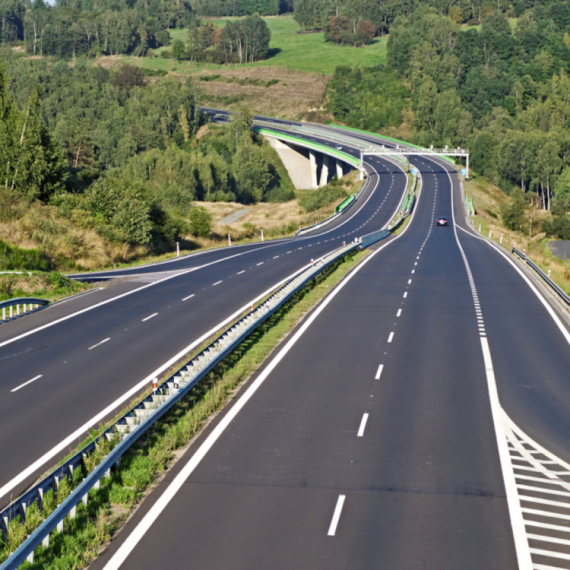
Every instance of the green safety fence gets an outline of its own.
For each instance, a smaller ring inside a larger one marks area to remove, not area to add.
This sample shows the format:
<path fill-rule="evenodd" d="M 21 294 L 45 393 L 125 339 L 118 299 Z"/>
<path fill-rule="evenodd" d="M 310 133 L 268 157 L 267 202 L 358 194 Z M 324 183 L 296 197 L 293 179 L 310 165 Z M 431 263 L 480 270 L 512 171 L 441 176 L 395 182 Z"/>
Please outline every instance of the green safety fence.
<path fill-rule="evenodd" d="M 345 199 L 345 200 L 335 207 L 335 212 L 338 213 L 342 211 L 355 201 L 355 194 L 353 194 Z"/>
<path fill-rule="evenodd" d="M 324 153 L 338 158 L 358 168 L 360 165 L 360 159 L 352 156 L 347 153 L 338 150 L 331 147 L 310 141 L 308 141 L 300 137 L 297 137 L 261 127 L 258 127 L 254 129 L 261 134 L 273 136 L 282 140 L 288 140 L 305 146 Z"/>

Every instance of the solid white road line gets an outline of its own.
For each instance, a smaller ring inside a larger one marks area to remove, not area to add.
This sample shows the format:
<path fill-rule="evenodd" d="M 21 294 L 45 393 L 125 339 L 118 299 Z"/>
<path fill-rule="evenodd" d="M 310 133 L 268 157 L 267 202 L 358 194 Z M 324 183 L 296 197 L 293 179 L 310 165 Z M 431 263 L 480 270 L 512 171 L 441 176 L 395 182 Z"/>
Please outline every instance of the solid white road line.
<path fill-rule="evenodd" d="M 501 469 L 506 492 L 507 502 L 513 535 L 519 570 L 533 570 L 533 566 L 523 517 L 518 495 L 514 473 L 508 448 L 504 425 L 502 421 L 502 408 L 500 404 L 491 354 L 487 337 L 481 335 L 480 339 L 491 407 L 492 418 L 494 426 L 499 455 Z M 449 180 L 451 193 L 451 207 L 455 239 L 462 257 L 468 277 L 472 277 L 472 272 L 463 248 L 458 237 L 454 211 L 454 187 L 452 178 L 446 168 Z"/>
<path fill-rule="evenodd" d="M 79 315 L 108 304 L 120 299 L 157 285 L 164 282 L 175 278 L 227 260 L 249 254 L 253 250 L 248 251 L 229 256 L 218 260 L 213 261 L 197 267 L 177 273 L 147 284 L 135 289 L 121 294 L 117 296 L 95 304 L 55 320 L 0 343 L 0 348 L 43 330 L 75 317 Z M 265 246 L 269 248 L 274 246 Z M 259 249 L 253 251 L 259 251 Z"/>
<path fill-rule="evenodd" d="M 87 350 L 91 350 L 105 343 L 110 340 L 111 337 L 109 337 L 92 346 Z"/>
<path fill-rule="evenodd" d="M 379 380 L 383 371 L 384 365 L 385 364 L 380 364 L 378 368 L 376 373 L 375 380 Z"/>
<path fill-rule="evenodd" d="M 182 301 L 185 301 L 195 296 L 195 294 L 192 294 L 182 299 Z"/>
<path fill-rule="evenodd" d="M 327 535 L 330 536 L 335 536 L 338 525 L 346 497 L 346 495 L 339 495 L 333 515 Z"/>
<path fill-rule="evenodd" d="M 159 312 L 156 312 L 147 317 L 143 319 L 142 318 L 142 322 L 144 322 L 148 320 L 149 320 L 159 314 L 157 313 Z"/>
<path fill-rule="evenodd" d="M 79 438 L 83 436 L 90 429 L 96 426 L 119 407 L 128 401 L 142 389 L 148 386 L 151 381 L 173 365 L 188 353 L 241 314 L 252 305 L 295 276 L 298 272 L 310 267 L 309 263 L 275 284 L 209 330 L 147 376 L 97 414 L 34 462 L 12 479 L 0 487 L 0 498 L 8 494 L 18 485 L 75 442 Z"/>
<path fill-rule="evenodd" d="M 530 533 L 526 535 L 530 541 L 530 539 L 536 540 L 564 545 L 566 546 L 570 545 L 570 540 L 553 537 L 542 535 Z"/>
<path fill-rule="evenodd" d="M 357 435 L 357 437 L 363 437 L 369 415 L 368 413 L 364 413 L 361 421 Z"/>
<path fill-rule="evenodd" d="M 44 375 L 39 375 L 26 382 L 15 388 L 11 390 L 11 392 L 15 392 L 19 390 L 29 384 L 41 378 Z"/>
<path fill-rule="evenodd" d="M 401 316 L 402 311 L 401 307 L 400 310 L 399 308 L 396 316 L 399 317 Z"/>
<path fill-rule="evenodd" d="M 223 282 L 223 280 L 221 280 L 217 281 L 217 282 L 212 285 L 215 286 Z"/>
<path fill-rule="evenodd" d="M 394 239 L 374 251 L 350 272 L 323 301 L 285 345 L 243 394 L 228 411 L 200 446 L 193 454 L 186 464 L 162 494 L 105 566 L 104 570 L 115 570 L 119 568 L 167 506 L 229 425 L 298 340 L 320 314 L 352 278 L 373 259 L 375 255 L 404 235 L 411 225 L 417 210 L 415 208 L 411 217 L 403 232 Z M 264 298 L 268 293 L 264 293 L 256 299 Z M 147 378 L 152 378 L 157 375 L 153 374 Z M 202 343 L 203 337 L 196 344 Z M 215 330 L 219 329 L 223 325 L 219 325 Z M 227 321 L 233 320 L 233 315 Z M 3 490 L 0 489 L 0 498 Z M 204 337 L 210 337 L 211 333 Z M 420 196 L 422 186 L 420 185 Z"/>
<path fill-rule="evenodd" d="M 535 548 L 530 548 L 530 552 L 534 554 L 541 555 L 548 557 L 561 559 L 566 560 L 570 560 L 570 555 L 559 552 L 557 552 L 550 550 L 546 550 Z M 534 565 L 532 569 L 536 568 Z"/>
<path fill-rule="evenodd" d="M 391 343 L 392 341 L 394 336 L 394 332 L 392 332 L 389 334 L 388 341 L 386 342 Z"/>

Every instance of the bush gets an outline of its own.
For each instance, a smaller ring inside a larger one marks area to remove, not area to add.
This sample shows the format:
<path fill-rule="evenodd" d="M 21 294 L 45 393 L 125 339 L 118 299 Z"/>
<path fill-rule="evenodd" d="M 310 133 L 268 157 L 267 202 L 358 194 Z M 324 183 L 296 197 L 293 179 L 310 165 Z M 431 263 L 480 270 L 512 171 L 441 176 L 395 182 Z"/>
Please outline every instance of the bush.
<path fill-rule="evenodd" d="M 347 194 L 339 182 L 333 181 L 328 185 L 315 191 L 309 191 L 300 198 L 299 202 L 300 206 L 308 212 L 314 211 L 332 203 L 339 199 L 347 196 Z"/>
<path fill-rule="evenodd" d="M 194 206 L 190 211 L 190 233 L 196 237 L 209 237 L 211 230 L 212 216 L 205 208 L 198 206 Z"/>
<path fill-rule="evenodd" d="M 513 200 L 501 206 L 501 216 L 505 227 L 510 230 L 519 231 L 521 227 L 525 224 L 526 218 L 526 210 L 528 206 L 528 203 L 525 196 L 521 191 L 518 191 L 513 194 Z"/>
<path fill-rule="evenodd" d="M 544 220 L 542 227 L 543 231 L 548 235 L 563 240 L 570 240 L 570 216 L 566 214 L 565 215 L 553 216 L 552 220 Z"/>
<path fill-rule="evenodd" d="M 35 249 L 24 249 L 9 246 L 6 242 L 0 240 L 0 270 L 5 270 L 9 271 L 16 270 L 30 270 L 47 271 L 50 267 L 50 262 L 42 251 Z"/>

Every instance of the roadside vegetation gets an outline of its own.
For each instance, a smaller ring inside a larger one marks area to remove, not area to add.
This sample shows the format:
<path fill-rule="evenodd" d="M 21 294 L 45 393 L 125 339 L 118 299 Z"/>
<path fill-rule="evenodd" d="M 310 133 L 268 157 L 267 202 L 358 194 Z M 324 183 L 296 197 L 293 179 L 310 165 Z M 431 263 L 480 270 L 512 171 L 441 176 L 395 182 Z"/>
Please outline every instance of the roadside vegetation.
<path fill-rule="evenodd" d="M 319 302 L 367 253 L 363 252 L 344 258 L 310 283 L 254 332 L 224 361 L 219 365 L 172 410 L 153 426 L 122 459 L 120 467 L 112 471 L 110 478 L 102 478 L 100 490 L 91 490 L 87 506 L 79 502 L 76 519 L 65 519 L 63 534 L 52 533 L 49 549 L 36 549 L 34 564 L 26 563 L 21 568 L 46 570 L 64 568 L 68 570 L 86 567 L 94 560 L 104 545 L 108 543 L 144 498 L 162 479 L 173 464 L 190 446 L 210 418 L 236 396 L 239 389 L 311 308 Z M 0 563 L 12 552 L 70 492 L 81 480 L 112 448 L 112 442 L 105 441 L 89 459 L 86 467 L 76 469 L 72 481 L 62 480 L 56 495 L 50 490 L 44 496 L 44 508 L 41 512 L 35 505 L 28 509 L 25 523 L 21 525 L 17 519 L 11 523 L 7 542 L 0 543 Z M 94 432 L 89 439 L 96 437 Z"/>
<path fill-rule="evenodd" d="M 476 210 L 476 216 L 472 217 L 475 230 L 479 231 L 485 237 L 489 238 L 510 252 L 514 244 L 520 251 L 524 251 L 541 269 L 550 275 L 555 282 L 570 295 L 570 261 L 560 259 L 552 254 L 548 243 L 552 241 L 542 229 L 544 224 L 551 223 L 549 213 L 538 207 L 536 199 L 534 205 L 530 204 L 527 198 L 521 193 L 517 193 L 513 196 L 508 196 L 499 188 L 481 177 L 474 177 L 470 182 L 464 182 L 465 193 L 468 197 L 473 199 Z"/>
<path fill-rule="evenodd" d="M 24 272 L 6 273 L 0 272 L 0 301 L 23 297 L 34 297 L 54 301 L 91 289 L 93 286 L 75 281 L 68 278 L 60 273 L 54 272 Z"/>

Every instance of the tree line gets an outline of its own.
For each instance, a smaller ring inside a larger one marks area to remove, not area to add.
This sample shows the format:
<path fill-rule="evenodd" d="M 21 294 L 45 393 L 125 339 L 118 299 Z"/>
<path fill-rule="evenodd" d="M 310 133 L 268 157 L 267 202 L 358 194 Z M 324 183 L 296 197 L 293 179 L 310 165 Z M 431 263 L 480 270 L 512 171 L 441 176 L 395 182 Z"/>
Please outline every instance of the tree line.
<path fill-rule="evenodd" d="M 223 64 L 236 63 L 242 64 L 255 62 L 267 58 L 271 36 L 270 30 L 264 19 L 256 14 L 234 21 L 227 21 L 223 28 L 218 28 L 210 21 L 203 21 L 195 18 L 188 27 L 187 40 L 186 44 L 181 40 L 174 41 L 171 49 L 161 55 L 171 56 L 175 59 Z"/>
<path fill-rule="evenodd" d="M 243 109 L 227 127 L 213 127 L 198 109 L 200 92 L 190 79 L 184 83 L 166 77 L 150 83 L 140 69 L 126 63 L 113 70 L 91 65 L 89 60 L 78 58 L 73 67 L 64 61 L 31 60 L 6 51 L 1 53 L 8 66 L 0 68 L 0 206 L 4 217 L 9 216 L 11 205 L 23 201 L 37 201 L 55 208 L 69 220 L 95 231 L 112 242 L 142 245 L 159 249 L 187 234 L 200 235 L 209 231 L 208 215 L 195 205 L 196 201 L 238 201 L 244 203 L 287 200 L 293 197 L 292 188 L 274 151 L 251 131 L 252 115 Z M 197 131 L 206 130 L 198 139 Z"/>
<path fill-rule="evenodd" d="M 112 1 L 106 0 L 95 2 L 91 0 L 61 0 L 53 6 L 41 0 L 0 0 L 0 43 L 23 42 L 28 53 L 35 55 L 56 55 L 60 57 L 74 57 L 80 55 L 92 56 L 122 54 L 145 55 L 149 49 L 170 43 L 168 28 L 187 26 L 193 16 L 189 0 L 136 0 L 130 3 L 125 0 Z"/>
<path fill-rule="evenodd" d="M 218 17 L 238 17 L 256 14 L 263 16 L 277 15 L 293 11 L 293 0 L 195 0 L 192 7 L 199 16 Z"/>
<path fill-rule="evenodd" d="M 543 209 L 552 209 L 558 229 L 568 223 L 567 235 L 570 239 L 570 226 L 566 212 L 570 210 L 570 137 L 568 129 L 570 114 L 570 2 L 535 3 L 533 7 L 508 4 L 504 11 L 483 8 L 475 13 L 483 20 L 480 29 L 462 29 L 455 20 L 453 6 L 441 11 L 423 5 L 391 22 L 388 44 L 388 65 L 369 69 L 338 69 L 329 86 L 329 108 L 337 118 L 354 125 L 374 130 L 400 125 L 411 117 L 411 136 L 417 144 L 471 148 L 471 167 L 494 181 L 506 192 L 513 193 L 516 189 L 528 199 L 534 196 Z M 549 227 L 550 232 L 560 236 L 562 230 Z M 518 14 L 516 21 L 509 21 L 508 15 Z M 401 100 L 407 90 L 410 97 Z"/>

